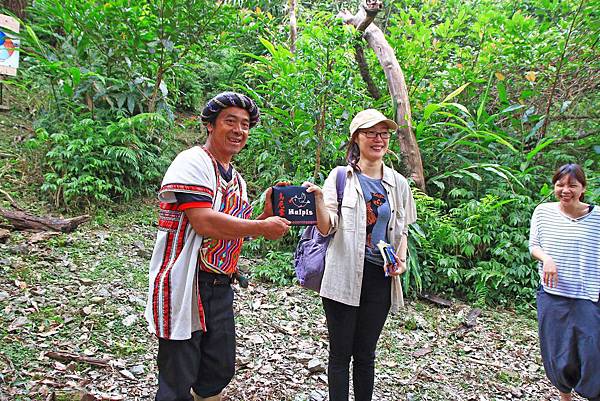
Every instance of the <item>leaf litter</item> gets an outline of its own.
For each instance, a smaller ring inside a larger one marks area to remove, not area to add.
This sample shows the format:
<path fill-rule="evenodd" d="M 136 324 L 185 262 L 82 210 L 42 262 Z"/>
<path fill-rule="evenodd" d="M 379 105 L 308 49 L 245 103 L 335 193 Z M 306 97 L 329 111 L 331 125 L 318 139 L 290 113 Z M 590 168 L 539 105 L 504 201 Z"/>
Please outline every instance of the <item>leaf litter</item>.
<path fill-rule="evenodd" d="M 0 401 L 37 400 L 89 401 L 100 400 L 153 400 L 157 382 L 156 354 L 158 341 L 147 332 L 143 315 L 146 293 L 147 268 L 155 232 L 153 223 L 136 223 L 112 222 L 113 226 L 83 226 L 75 233 L 43 236 L 32 234 L 12 235 L 7 243 L 0 245 Z M 506 400 L 540 401 L 557 399 L 557 394 L 545 377 L 539 354 L 535 316 L 522 316 L 513 311 L 489 309 L 478 310 L 456 300 L 444 308 L 425 301 L 411 301 L 402 312 L 389 318 L 378 343 L 374 401 L 460 400 L 479 401 Z M 224 393 L 223 401 L 327 401 L 327 333 L 324 315 L 317 295 L 297 287 L 280 287 L 252 281 L 248 290 L 234 286 L 237 339 L 236 376 Z M 254 261 L 241 258 L 246 271 Z"/>

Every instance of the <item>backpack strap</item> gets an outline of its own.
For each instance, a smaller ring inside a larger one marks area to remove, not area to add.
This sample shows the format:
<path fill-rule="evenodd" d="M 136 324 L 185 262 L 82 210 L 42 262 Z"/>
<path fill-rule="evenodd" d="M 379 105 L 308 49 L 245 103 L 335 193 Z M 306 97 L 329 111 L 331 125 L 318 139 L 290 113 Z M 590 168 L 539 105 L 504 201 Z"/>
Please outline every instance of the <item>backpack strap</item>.
<path fill-rule="evenodd" d="M 340 209 L 343 198 L 345 187 L 347 177 L 346 170 L 345 166 L 337 166 L 336 183 L 337 198 L 338 206 L 338 214 Z"/>

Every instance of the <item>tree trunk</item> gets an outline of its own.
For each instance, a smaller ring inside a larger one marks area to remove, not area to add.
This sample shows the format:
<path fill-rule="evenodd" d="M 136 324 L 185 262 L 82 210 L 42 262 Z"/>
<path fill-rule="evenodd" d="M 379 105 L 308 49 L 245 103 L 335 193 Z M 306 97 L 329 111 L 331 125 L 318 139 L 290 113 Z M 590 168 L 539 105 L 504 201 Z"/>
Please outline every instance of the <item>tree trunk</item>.
<path fill-rule="evenodd" d="M 23 20 L 25 17 L 25 10 L 28 4 L 28 0 L 5 0 L 1 2 L 3 6 L 13 12 L 19 19 Z"/>
<path fill-rule="evenodd" d="M 315 162 L 315 167 L 313 173 L 313 181 L 316 182 L 320 170 L 321 164 L 321 156 L 322 150 L 324 143 L 324 133 L 326 113 L 326 104 L 325 95 L 323 97 L 320 114 L 315 128 L 315 132 L 317 137 L 318 142 L 316 151 Z"/>
<path fill-rule="evenodd" d="M 396 111 L 395 119 L 399 126 L 398 138 L 406 166 L 410 172 L 411 177 L 419 188 L 425 192 L 425 181 L 422 161 L 416 138 L 412 130 L 410 104 L 404 75 L 395 55 L 394 51 L 387 41 L 382 31 L 374 24 L 368 22 L 373 20 L 376 13 L 380 11 L 381 5 L 380 1 L 368 0 L 367 3 L 363 3 L 355 16 L 345 10 L 337 14 L 344 22 L 364 30 L 363 37 L 375 53 L 385 73 L 389 91 Z"/>
<path fill-rule="evenodd" d="M 325 142 L 324 138 L 325 124 L 327 112 L 327 106 L 328 92 L 325 92 L 322 96 L 321 100 L 320 111 L 319 117 L 316 123 L 315 129 L 315 133 L 318 141 L 316 153 L 315 166 L 313 176 L 314 181 L 316 181 L 320 170 L 321 164 L 321 160 L 322 150 Z M 329 77 L 329 73 L 330 73 L 333 67 L 334 61 L 329 59 L 329 53 L 328 51 L 326 60 L 327 66 L 327 72 L 326 76 Z M 327 78 L 325 82 L 323 83 L 323 87 L 329 87 L 329 78 Z"/>
<path fill-rule="evenodd" d="M 381 98 L 379 90 L 374 82 L 370 73 L 366 59 L 364 53 L 362 45 L 358 42 L 355 46 L 355 58 L 357 62 L 359 69 L 361 75 L 367 86 L 367 89 L 373 99 L 377 100 Z"/>
<path fill-rule="evenodd" d="M 149 98 L 148 107 L 148 112 L 150 113 L 154 113 L 155 111 L 157 101 L 158 93 L 162 79 L 164 71 L 161 66 L 157 72 L 157 75 L 155 84 L 150 100 Z"/>
<path fill-rule="evenodd" d="M 68 219 L 64 219 L 49 217 L 43 217 L 35 216 L 23 211 L 11 211 L 0 208 L 0 216 L 6 219 L 16 230 L 47 231 L 57 231 L 66 233 L 74 231 L 80 224 L 87 222 L 91 217 L 87 215 L 84 215 Z"/>
<path fill-rule="evenodd" d="M 297 4 L 297 0 L 289 0 L 289 15 L 290 23 L 289 21 L 290 37 L 290 51 L 294 54 L 296 50 L 297 27 L 296 12 Z"/>

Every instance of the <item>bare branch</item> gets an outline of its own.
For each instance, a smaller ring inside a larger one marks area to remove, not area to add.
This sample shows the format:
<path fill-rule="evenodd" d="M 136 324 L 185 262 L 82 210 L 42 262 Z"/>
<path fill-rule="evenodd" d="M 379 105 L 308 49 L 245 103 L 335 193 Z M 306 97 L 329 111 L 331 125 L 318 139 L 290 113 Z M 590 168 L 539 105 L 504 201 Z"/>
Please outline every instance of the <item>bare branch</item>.
<path fill-rule="evenodd" d="M 581 0 L 581 1 L 577 10 L 573 17 L 573 19 L 569 28 L 562 53 L 559 62 L 553 84 L 548 98 L 546 110 L 545 115 L 544 123 L 539 132 L 539 137 L 541 138 L 545 135 L 550 118 L 550 110 L 553 100 L 555 92 L 559 79 L 562 67 L 565 59 L 565 55 L 571 36 L 576 20 L 585 3 L 585 0 Z"/>
<path fill-rule="evenodd" d="M 425 192 L 425 181 L 422 161 L 416 138 L 412 130 L 410 103 L 404 75 L 396 57 L 395 52 L 388 42 L 380 28 L 374 23 L 364 24 L 368 17 L 366 9 L 375 8 L 375 4 L 380 4 L 379 1 L 369 0 L 364 7 L 360 7 L 356 15 L 352 15 L 348 10 L 340 11 L 337 16 L 343 20 L 345 24 L 350 24 L 358 28 L 366 25 L 363 37 L 375 53 L 383 69 L 396 115 L 394 117 L 399 126 L 398 134 L 400 146 L 406 167 L 410 170 L 411 177 L 420 189 Z"/>
<path fill-rule="evenodd" d="M 372 98 L 377 99 L 375 100 L 382 98 L 378 88 L 374 82 L 369 70 L 367 62 L 364 53 L 362 44 L 355 44 L 355 58 L 357 62 L 361 76 L 367 85 L 367 89 L 370 94 Z"/>
<path fill-rule="evenodd" d="M 594 131 L 581 131 L 575 136 L 570 136 L 562 138 L 559 140 L 554 143 L 556 144 L 561 144 L 574 142 L 591 136 L 600 134 L 600 131 L 596 130 Z"/>
<path fill-rule="evenodd" d="M 362 4 L 361 3 L 361 8 L 365 11 L 366 17 L 356 29 L 360 32 L 364 32 L 368 26 L 372 23 L 379 12 L 383 7 L 383 3 L 379 0 L 368 0 Z"/>

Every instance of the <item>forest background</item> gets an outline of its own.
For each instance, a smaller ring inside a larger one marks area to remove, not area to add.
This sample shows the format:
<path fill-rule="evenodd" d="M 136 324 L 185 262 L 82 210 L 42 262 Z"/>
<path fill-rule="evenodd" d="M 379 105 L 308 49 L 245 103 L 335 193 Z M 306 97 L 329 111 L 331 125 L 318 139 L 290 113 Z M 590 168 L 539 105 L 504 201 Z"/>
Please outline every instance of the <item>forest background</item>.
<path fill-rule="evenodd" d="M 2 79 L 13 110 L 2 116 L 0 190 L 25 204 L 36 213 L 90 214 L 97 225 L 126 206 L 153 203 L 162 175 L 178 151 L 206 140 L 198 116 L 207 99 L 224 90 L 237 90 L 255 98 L 262 111 L 261 123 L 252 130 L 247 146 L 235 159 L 236 168 L 245 176 L 258 215 L 262 190 L 282 179 L 298 184 L 309 179 L 321 184 L 330 169 L 343 163 L 349 123 L 356 112 L 372 106 L 393 117 L 397 111 L 388 91 L 385 75 L 375 55 L 356 29 L 335 17 L 344 8 L 356 13 L 357 1 L 249 1 L 39 0 L 21 11 L 13 5 L 24 1 L 4 1 L 3 14 L 21 14 L 21 64 L 17 77 Z M 539 278 L 527 248 L 530 215 L 537 204 L 552 199 L 551 177 L 556 167 L 570 161 L 582 164 L 588 175 L 587 202 L 600 203 L 600 56 L 600 1 L 595 1 L 387 0 L 374 22 L 383 31 L 404 73 L 412 111 L 412 125 L 423 162 L 425 192 L 412 185 L 420 220 L 411 229 L 409 270 L 403 277 L 406 294 L 411 298 L 424 291 L 457 298 L 480 305 L 493 304 L 529 309 Z M 254 240 L 246 244 L 245 254 L 260 261 L 249 268 L 251 277 L 286 286 L 294 281 L 291 259 L 300 232 L 296 229 L 284 239 L 274 242 Z M 386 163 L 409 175 L 395 138 Z M 357 48 L 362 48 L 374 87 L 368 88 L 356 61 Z M 29 128 L 12 135 L 8 127 L 19 126 L 23 120 Z M 290 36 L 290 19 L 298 23 L 295 37 Z M 7 196 L 1 205 L 10 207 Z"/>
<path fill-rule="evenodd" d="M 247 147 L 234 161 L 248 182 L 258 211 L 261 191 L 280 179 L 298 183 L 310 178 L 320 183 L 333 166 L 343 163 L 349 121 L 356 112 L 371 106 L 392 116 L 395 112 L 381 67 L 371 49 L 364 49 L 367 67 L 376 88 L 368 90 L 355 61 L 356 48 L 367 46 L 356 29 L 335 17 L 342 8 L 356 9 L 356 2 L 190 1 L 111 1 L 41 0 L 26 11 L 21 37 L 22 64 L 17 78 L 3 81 L 33 124 L 33 133 L 19 142 L 16 152 L 4 155 L 2 189 L 15 195 L 27 190 L 58 211 L 100 210 L 153 195 L 169 162 L 180 149 L 205 139 L 197 115 L 208 98 L 222 90 L 237 90 L 252 96 L 262 108 L 262 123 L 252 131 Z M 536 205 L 551 198 L 550 176 L 559 164 L 578 161 L 589 174 L 588 202 L 600 201 L 599 66 L 598 1 L 405 1 L 389 1 L 374 23 L 383 30 L 403 70 L 412 107 L 412 123 L 423 162 L 426 192 L 414 188 L 420 219 L 411 229 L 410 268 L 403 281 L 409 295 L 426 289 L 479 302 L 530 303 L 539 278 L 527 250 L 529 216 Z M 290 262 L 298 231 L 283 240 L 271 244 L 257 239 L 247 244 L 248 252 L 267 256 L 253 271 L 256 276 L 285 285 L 294 278 Z M 394 140 L 390 148 L 397 150 L 385 161 L 406 174 L 407 170 Z M 27 165 L 27 180 L 10 180 L 11 169 L 20 163 Z M 297 34 L 290 38 L 290 4 L 294 5 Z"/>

